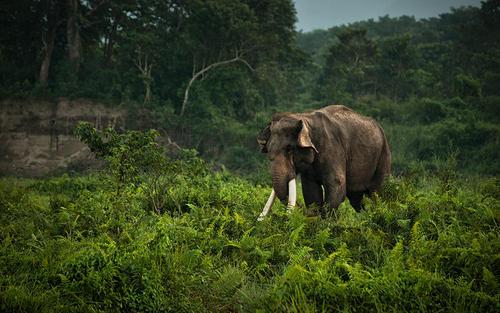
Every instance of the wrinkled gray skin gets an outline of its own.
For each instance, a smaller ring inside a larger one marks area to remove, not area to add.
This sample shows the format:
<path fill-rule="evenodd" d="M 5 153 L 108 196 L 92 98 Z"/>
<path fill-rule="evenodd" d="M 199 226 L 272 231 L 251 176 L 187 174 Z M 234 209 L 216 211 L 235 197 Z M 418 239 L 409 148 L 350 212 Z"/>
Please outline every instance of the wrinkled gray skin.
<path fill-rule="evenodd" d="M 279 113 L 274 115 L 271 123 L 263 129 L 257 138 L 262 152 L 267 153 L 271 162 L 272 184 L 278 198 L 285 204 L 288 196 L 288 182 L 299 174 L 301 175 L 303 194 L 306 206 L 315 204 L 318 208 L 322 208 L 322 216 L 336 208 L 347 198 L 356 210 L 362 209 L 362 196 L 378 191 L 386 176 L 390 175 L 391 167 L 391 153 L 384 132 L 377 122 L 370 118 L 361 115 L 344 106 L 338 105 L 333 105 L 315 111 L 304 113 Z"/>

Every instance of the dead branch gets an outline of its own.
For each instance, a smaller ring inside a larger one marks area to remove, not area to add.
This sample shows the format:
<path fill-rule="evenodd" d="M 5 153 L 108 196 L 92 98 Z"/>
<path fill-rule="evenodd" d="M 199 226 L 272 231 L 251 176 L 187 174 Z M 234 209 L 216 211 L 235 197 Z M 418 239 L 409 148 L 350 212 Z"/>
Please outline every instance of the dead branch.
<path fill-rule="evenodd" d="M 196 64 L 197 63 L 193 62 L 193 73 L 192 77 L 188 83 L 184 93 L 184 97 L 181 108 L 180 116 L 183 116 L 185 112 L 189 97 L 189 92 L 194 82 L 200 77 L 209 71 L 215 68 L 220 66 L 225 65 L 236 62 L 241 62 L 249 69 L 253 72 L 255 69 L 244 59 L 241 57 L 245 54 L 237 49 L 234 58 L 224 60 L 212 63 L 207 66 L 203 65 L 204 66 L 200 70 L 196 72 Z"/>

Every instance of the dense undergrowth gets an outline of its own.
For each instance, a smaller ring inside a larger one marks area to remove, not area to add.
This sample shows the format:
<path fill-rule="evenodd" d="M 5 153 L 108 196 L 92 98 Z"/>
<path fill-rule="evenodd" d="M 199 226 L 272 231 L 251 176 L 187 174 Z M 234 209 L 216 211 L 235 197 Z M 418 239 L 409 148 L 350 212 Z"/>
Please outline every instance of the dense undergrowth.
<path fill-rule="evenodd" d="M 333 218 L 306 217 L 300 208 L 288 216 L 281 204 L 275 204 L 271 215 L 262 222 L 255 221 L 271 188 L 253 184 L 224 171 L 215 173 L 191 152 L 179 160 L 163 160 L 169 163 L 157 176 L 150 172 L 138 173 L 134 180 L 117 181 L 117 172 L 107 171 L 79 176 L 63 176 L 37 180 L 10 178 L 0 178 L 0 312 L 201 312 L 264 311 L 315 312 L 497 312 L 500 308 L 500 181 L 496 178 L 460 178 L 452 168 L 441 168 L 435 176 L 421 173 L 389 179 L 380 195 L 365 200 L 366 209 L 358 213 L 345 201 Z"/>

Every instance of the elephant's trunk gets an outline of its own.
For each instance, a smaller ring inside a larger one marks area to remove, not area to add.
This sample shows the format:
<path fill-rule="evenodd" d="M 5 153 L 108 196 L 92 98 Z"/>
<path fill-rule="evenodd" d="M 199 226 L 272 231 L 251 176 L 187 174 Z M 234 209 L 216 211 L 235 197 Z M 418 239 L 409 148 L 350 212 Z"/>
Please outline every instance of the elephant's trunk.
<path fill-rule="evenodd" d="M 276 197 L 278 197 L 282 203 L 287 204 L 288 211 L 291 211 L 295 206 L 297 197 L 295 171 L 290 160 L 289 160 L 283 155 L 278 155 L 273 161 L 271 167 L 273 189 L 263 210 L 258 219 L 261 220 L 267 215 Z"/>
<path fill-rule="evenodd" d="M 289 192 L 288 184 L 291 180 L 295 178 L 295 171 L 290 161 L 283 155 L 277 155 L 273 161 L 271 165 L 272 185 L 277 197 L 279 198 L 281 202 L 285 204 L 287 200 Z"/>

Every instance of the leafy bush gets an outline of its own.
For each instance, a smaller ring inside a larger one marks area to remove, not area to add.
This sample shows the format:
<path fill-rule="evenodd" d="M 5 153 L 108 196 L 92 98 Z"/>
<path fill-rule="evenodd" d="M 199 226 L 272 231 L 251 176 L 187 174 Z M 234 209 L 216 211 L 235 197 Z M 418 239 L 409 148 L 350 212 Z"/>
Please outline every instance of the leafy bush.
<path fill-rule="evenodd" d="M 107 128 L 101 132 L 92 127 L 90 123 L 80 123 L 75 129 L 75 133 L 82 141 L 88 145 L 91 151 L 95 153 L 98 158 L 103 158 L 108 162 L 109 168 L 115 180 L 117 192 L 119 192 L 124 184 L 137 182 L 138 177 L 142 174 L 149 172 L 159 171 L 168 165 L 161 146 L 155 140 L 159 134 L 156 130 L 150 130 L 146 132 L 134 131 L 128 131 L 123 133 L 119 133 L 112 128 Z"/>

